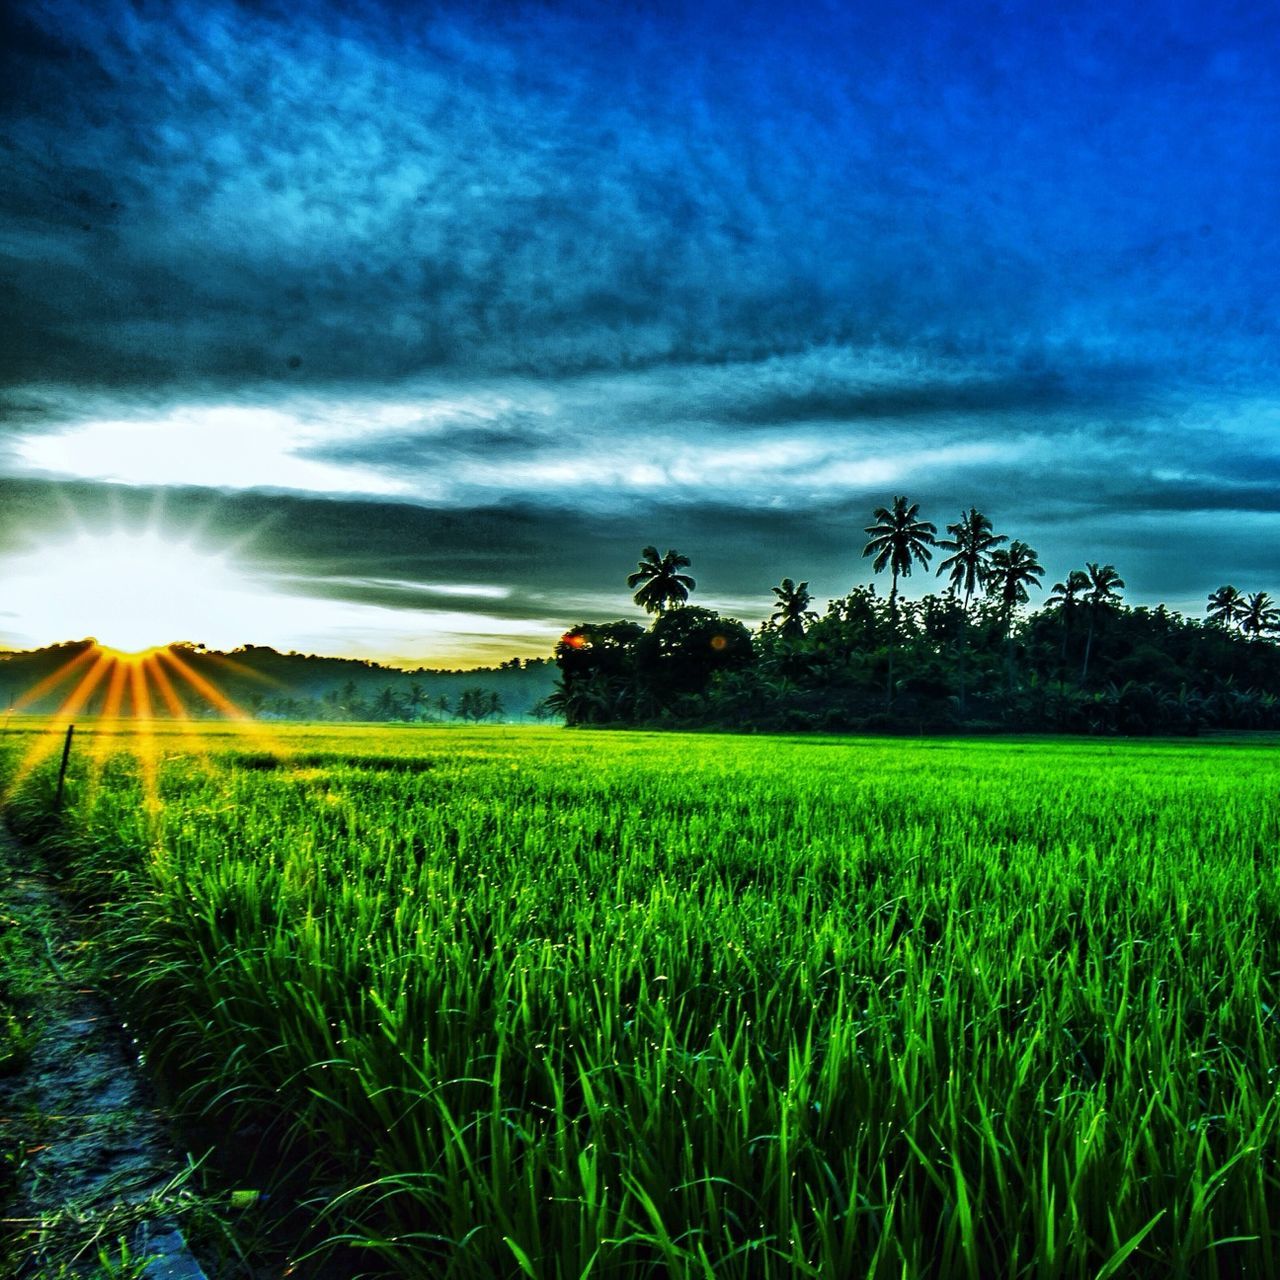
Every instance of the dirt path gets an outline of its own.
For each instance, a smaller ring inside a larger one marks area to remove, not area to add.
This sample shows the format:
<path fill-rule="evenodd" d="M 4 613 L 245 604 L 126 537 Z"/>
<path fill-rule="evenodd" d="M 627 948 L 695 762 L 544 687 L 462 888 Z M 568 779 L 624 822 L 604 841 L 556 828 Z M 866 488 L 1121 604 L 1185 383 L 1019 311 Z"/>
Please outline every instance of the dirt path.
<path fill-rule="evenodd" d="M 0 1207 L 6 1248 L 0 1248 L 0 1272 L 23 1277 L 93 1274 L 103 1249 L 122 1275 L 157 1280 L 204 1280 L 204 1273 L 188 1251 L 174 1216 L 187 1161 L 174 1150 L 153 1097 L 140 1071 L 138 1053 L 103 995 L 85 982 L 84 939 L 64 900 L 27 850 L 0 827 L 0 874 L 7 927 L 21 930 L 36 982 L 39 1034 L 21 1073 L 0 1081 L 0 1142 L 17 1165 L 17 1196 Z"/>

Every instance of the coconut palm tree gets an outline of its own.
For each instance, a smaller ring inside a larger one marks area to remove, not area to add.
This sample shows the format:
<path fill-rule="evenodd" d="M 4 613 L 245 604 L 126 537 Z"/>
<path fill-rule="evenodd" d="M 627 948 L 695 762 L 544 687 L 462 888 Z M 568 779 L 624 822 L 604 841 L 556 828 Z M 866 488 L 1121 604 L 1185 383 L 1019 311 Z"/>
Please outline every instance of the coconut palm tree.
<path fill-rule="evenodd" d="M 410 719 L 416 721 L 422 718 L 423 711 L 428 701 L 426 693 L 420 684 L 412 682 L 405 698 L 405 703 L 409 713 Z"/>
<path fill-rule="evenodd" d="M 1207 609 L 1209 618 L 1225 628 L 1232 628 L 1240 625 L 1248 612 L 1249 607 L 1243 594 L 1235 586 L 1223 585 L 1208 596 Z"/>
<path fill-rule="evenodd" d="M 1025 542 L 1014 540 L 1008 547 L 996 550 L 991 554 L 987 580 L 987 591 L 990 596 L 999 601 L 1005 634 L 1007 685 L 1012 690 L 1013 674 L 1012 625 L 1014 609 L 1029 600 L 1029 588 L 1039 589 L 1044 570 L 1038 559 L 1036 551 Z"/>
<path fill-rule="evenodd" d="M 986 584 L 992 550 L 1008 540 L 1005 535 L 995 535 L 989 518 L 972 506 L 957 522 L 946 526 L 951 538 L 938 541 L 937 546 L 953 553 L 940 563 L 936 573 L 940 576 L 949 570 L 952 592 L 962 588 L 964 592 L 964 617 L 961 630 L 958 669 L 958 687 L 959 711 L 962 719 L 966 712 L 966 686 L 967 628 L 970 601 L 974 592 L 983 588 Z"/>
<path fill-rule="evenodd" d="M 891 619 L 896 623 L 896 604 L 899 578 L 910 576 L 915 561 L 926 567 L 932 556 L 931 546 L 935 545 L 936 525 L 918 519 L 919 503 L 908 504 L 904 496 L 896 496 L 891 509 L 880 507 L 873 512 L 874 525 L 865 527 L 865 532 L 872 536 L 863 549 L 863 557 L 874 555 L 873 568 L 877 574 L 889 566 L 893 581 L 889 598 Z"/>
<path fill-rule="evenodd" d="M 1073 628 L 1073 620 L 1081 598 L 1089 585 L 1089 575 L 1081 570 L 1074 570 L 1069 573 L 1064 581 L 1053 584 L 1046 605 L 1059 611 L 1063 623 L 1062 660 L 1065 662 L 1069 637 Z"/>
<path fill-rule="evenodd" d="M 1013 611 L 1017 605 L 1028 602 L 1028 588 L 1040 589 L 1040 579 L 1044 572 L 1034 549 L 1024 542 L 1016 540 L 1007 547 L 992 552 L 987 584 L 988 594 L 999 601 L 1007 632 L 1011 623 Z"/>
<path fill-rule="evenodd" d="M 771 622 L 779 623 L 780 634 L 790 639 L 803 638 L 806 623 L 815 620 L 816 615 L 807 609 L 812 600 L 807 581 L 796 584 L 789 578 L 784 578 L 779 586 L 772 588 L 772 592 L 777 598 L 777 604 L 770 618 Z"/>
<path fill-rule="evenodd" d="M 1100 565 L 1096 562 L 1087 562 L 1085 572 L 1089 582 L 1084 595 L 1089 612 L 1089 624 L 1081 675 L 1081 685 L 1086 681 L 1093 640 L 1097 624 L 1102 614 L 1120 601 L 1119 591 L 1126 586 L 1112 564 Z"/>
<path fill-rule="evenodd" d="M 975 591 L 985 588 L 992 550 L 1007 541 L 1006 535 L 995 535 L 989 518 L 972 506 L 956 523 L 947 526 L 947 531 L 952 537 L 938 541 L 936 546 L 953 553 L 941 562 L 937 570 L 938 577 L 949 570 L 952 589 L 963 589 L 965 610 L 967 615 L 970 600 Z"/>
<path fill-rule="evenodd" d="M 1240 629 L 1256 642 L 1262 638 L 1263 634 L 1280 630 L 1280 610 L 1266 591 L 1250 594 L 1244 601 L 1244 611 L 1240 619 Z"/>
<path fill-rule="evenodd" d="M 627 587 L 635 589 L 634 601 L 649 613 L 663 614 L 667 609 L 684 603 L 696 585 L 693 578 L 679 571 L 691 565 L 689 558 L 670 548 L 662 557 L 653 545 L 643 548 L 637 571 L 627 577 Z"/>
<path fill-rule="evenodd" d="M 904 496 L 895 496 L 892 509 L 880 507 L 873 512 L 874 525 L 865 527 L 865 532 L 872 536 L 863 549 L 863 556 L 874 555 L 873 570 L 878 573 L 889 567 L 893 577 L 889 601 L 890 623 L 890 642 L 886 702 L 887 709 L 892 709 L 893 673 L 897 634 L 897 597 L 899 577 L 909 576 L 915 561 L 926 567 L 932 555 L 930 548 L 935 544 L 936 525 L 918 519 L 919 503 L 908 504 Z"/>

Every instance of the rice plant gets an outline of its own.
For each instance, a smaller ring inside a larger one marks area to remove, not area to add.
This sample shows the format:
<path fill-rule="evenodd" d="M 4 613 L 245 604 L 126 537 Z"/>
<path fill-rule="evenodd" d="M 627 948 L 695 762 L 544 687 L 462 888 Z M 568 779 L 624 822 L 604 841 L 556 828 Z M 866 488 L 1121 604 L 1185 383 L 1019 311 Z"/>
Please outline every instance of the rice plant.
<path fill-rule="evenodd" d="M 1280 774 L 1271 742 L 899 741 L 476 730 L 282 729 L 270 749 L 221 729 L 198 739 L 157 729 L 159 807 L 143 805 L 140 770 L 127 752 L 79 760 L 59 841 L 78 890 L 100 904 L 102 938 L 152 1062 L 226 1132 L 269 1129 L 280 1152 L 310 1169 L 316 1238 L 362 1250 L 370 1271 L 418 1277 L 995 1277 L 1073 1280 L 1151 1271 L 1175 1277 L 1276 1273 L 1280 1214 L 1280 881 L 1276 880 Z M 14 808 L 30 822 L 45 792 L 37 772 Z"/>

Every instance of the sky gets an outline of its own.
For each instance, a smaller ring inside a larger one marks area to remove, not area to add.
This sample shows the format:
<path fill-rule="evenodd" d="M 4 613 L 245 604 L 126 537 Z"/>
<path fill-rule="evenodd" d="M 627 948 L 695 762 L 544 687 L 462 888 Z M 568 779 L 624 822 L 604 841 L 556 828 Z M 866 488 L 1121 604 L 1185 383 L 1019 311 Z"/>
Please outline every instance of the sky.
<path fill-rule="evenodd" d="M 971 505 L 1038 550 L 1049 583 L 1091 560 L 1116 564 L 1131 600 L 1197 613 L 1220 583 L 1280 594 L 1280 9 L 1229 0 L 1141 3 L 572 3 L 33 3 L 16 0 L 0 19 L 0 642 L 22 648 L 91 634 L 125 648 L 182 639 L 458 667 L 545 654 L 570 625 L 638 614 L 624 583 L 645 544 L 689 555 L 700 603 L 757 623 L 782 576 L 808 580 L 819 605 L 874 577 L 861 552 L 872 511 L 902 492 L 942 529 Z M 943 585 L 917 570 L 908 595 Z"/>

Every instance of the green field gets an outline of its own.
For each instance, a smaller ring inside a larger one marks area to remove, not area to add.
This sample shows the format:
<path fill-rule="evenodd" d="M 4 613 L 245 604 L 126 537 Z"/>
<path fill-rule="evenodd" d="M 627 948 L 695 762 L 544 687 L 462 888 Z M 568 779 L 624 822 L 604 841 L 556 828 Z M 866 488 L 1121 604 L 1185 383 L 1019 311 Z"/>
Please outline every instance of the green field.
<path fill-rule="evenodd" d="M 103 951 L 155 1063 L 234 1161 L 256 1142 L 294 1179 L 306 1168 L 314 1233 L 366 1243 L 362 1265 L 414 1277 L 1051 1277 L 1277 1275 L 1280 1258 L 1280 769 L 1273 743 L 800 739 L 499 729 L 272 729 L 269 735 L 156 727 L 158 805 L 121 739 L 86 734 L 74 753 L 65 826 L 55 843 L 78 892 L 98 902 Z M 48 762 L 29 776 L 12 808 L 17 823 L 38 831 L 52 791 Z M 35 735 L 14 731 L 1 738 L 10 770 Z"/>

